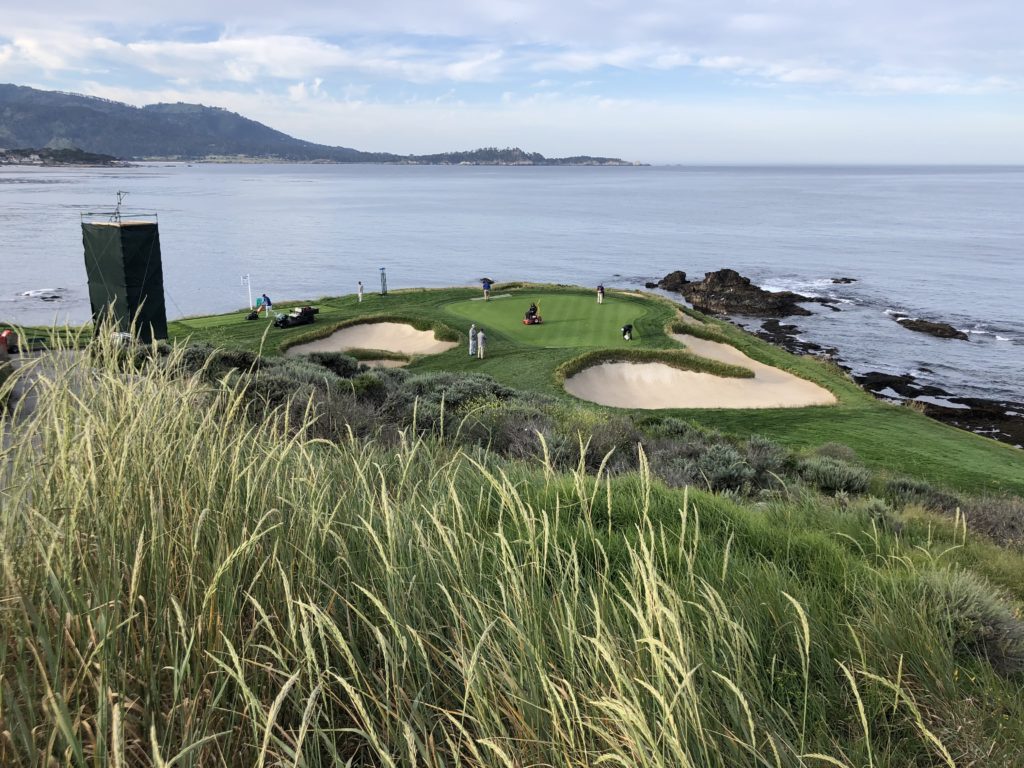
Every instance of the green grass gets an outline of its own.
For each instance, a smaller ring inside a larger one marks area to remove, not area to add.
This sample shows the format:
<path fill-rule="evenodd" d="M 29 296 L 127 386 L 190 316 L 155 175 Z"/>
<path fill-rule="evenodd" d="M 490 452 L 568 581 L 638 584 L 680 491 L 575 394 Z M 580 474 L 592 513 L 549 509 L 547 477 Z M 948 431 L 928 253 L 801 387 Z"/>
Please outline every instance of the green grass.
<path fill-rule="evenodd" d="M 283 347 L 369 316 L 404 318 L 423 326 L 456 329 L 461 346 L 441 355 L 417 358 L 408 368 L 412 371 L 459 371 L 487 373 L 508 386 L 555 396 L 607 414 L 612 411 L 571 399 L 562 388 L 556 372 L 586 350 L 619 350 L 627 348 L 618 333 L 625 317 L 633 321 L 636 337 L 628 349 L 680 349 L 664 332 L 668 328 L 730 343 L 756 360 L 779 367 L 826 387 L 837 396 L 838 405 L 798 409 L 716 410 L 681 410 L 664 412 L 739 436 L 761 433 L 798 450 L 830 442 L 846 443 L 872 468 L 911 475 L 945 486 L 971 492 L 1011 492 L 1024 495 L 1024 452 L 942 424 L 904 408 L 889 406 L 863 391 L 838 368 L 812 358 L 793 356 L 729 324 L 688 312 L 706 323 L 699 329 L 676 322 L 679 307 L 661 298 L 609 292 L 604 305 L 598 306 L 591 291 L 572 288 L 528 285 L 502 288 L 495 293 L 512 293 L 510 298 L 474 301 L 480 294 L 476 289 L 411 290 L 394 292 L 385 297 L 369 293 L 361 305 L 351 295 L 312 302 L 321 308 L 315 328 L 273 329 L 264 321 L 245 322 L 243 312 L 171 322 L 172 338 L 208 341 L 217 345 L 278 354 Z M 483 323 L 489 339 L 487 360 L 469 359 L 465 345 L 469 322 Z M 539 301 L 546 323 L 539 327 L 523 327 L 520 319 L 531 301 Z M 570 317 L 579 318 L 575 329 L 561 323 Z"/>
<path fill-rule="evenodd" d="M 621 329 L 626 324 L 637 324 L 638 319 L 651 311 L 643 304 L 630 297 L 624 298 L 609 295 L 602 305 L 598 305 L 594 297 L 572 293 L 537 289 L 535 293 L 528 291 L 517 292 L 508 298 L 495 299 L 485 302 L 478 298 L 449 304 L 446 310 L 463 318 L 466 325 L 471 322 L 485 329 L 489 339 L 493 336 L 521 345 L 555 348 L 582 348 L 586 347 L 625 348 L 634 343 L 623 340 Z M 530 302 L 537 302 L 544 323 L 529 327 L 521 322 Z"/>
<path fill-rule="evenodd" d="M 502 460 L 484 450 L 468 454 L 406 435 L 389 443 L 315 440 L 279 419 L 248 420 L 240 384 L 180 375 L 179 349 L 158 365 L 125 376 L 120 355 L 102 347 L 39 384 L 37 411 L 0 424 L 9 432 L 0 495 L 0 765 L 569 766 L 871 766 L 1020 765 L 1024 754 L 1024 678 L 998 671 L 991 641 L 1012 630 L 1019 603 L 1005 600 L 974 574 L 976 564 L 996 559 L 1007 583 L 1024 584 L 1024 557 L 975 540 L 961 524 L 909 519 L 900 535 L 878 525 L 872 510 L 808 493 L 751 502 L 665 488 L 642 469 L 619 477 Z"/>

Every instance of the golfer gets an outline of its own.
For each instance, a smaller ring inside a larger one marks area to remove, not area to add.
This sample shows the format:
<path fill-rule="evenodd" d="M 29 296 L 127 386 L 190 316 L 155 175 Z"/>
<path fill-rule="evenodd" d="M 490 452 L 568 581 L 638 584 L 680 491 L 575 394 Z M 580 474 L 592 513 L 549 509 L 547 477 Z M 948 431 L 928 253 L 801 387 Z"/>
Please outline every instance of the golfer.
<path fill-rule="evenodd" d="M 271 316 L 272 306 L 272 301 L 266 293 L 263 293 L 261 297 L 261 308 L 265 310 L 267 317 Z"/>
<path fill-rule="evenodd" d="M 622 331 L 623 339 L 628 341 L 632 339 L 633 327 L 631 324 L 627 324 L 622 327 Z"/>
<path fill-rule="evenodd" d="M 597 286 L 597 304 L 603 304 L 605 293 L 605 289 L 602 283 Z"/>
<path fill-rule="evenodd" d="M 490 280 L 485 278 L 481 280 L 482 286 L 484 301 L 489 300 L 489 296 L 491 291 L 492 283 Z"/>
<path fill-rule="evenodd" d="M 470 357 L 476 356 L 477 346 L 477 330 L 474 322 L 470 327 L 469 332 L 468 352 Z"/>
<path fill-rule="evenodd" d="M 363 285 L 361 281 L 359 281 L 357 291 L 358 303 L 361 303 L 363 300 Z"/>
<path fill-rule="evenodd" d="M 484 359 L 485 355 L 486 337 L 483 328 L 477 332 L 477 359 Z"/>

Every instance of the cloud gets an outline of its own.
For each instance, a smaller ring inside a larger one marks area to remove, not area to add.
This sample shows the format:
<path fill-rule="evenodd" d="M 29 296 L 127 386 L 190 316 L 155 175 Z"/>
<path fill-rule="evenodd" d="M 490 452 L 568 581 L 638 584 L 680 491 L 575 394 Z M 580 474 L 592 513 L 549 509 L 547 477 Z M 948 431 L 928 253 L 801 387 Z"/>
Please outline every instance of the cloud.
<path fill-rule="evenodd" d="M 397 151 L 425 151 L 479 144 L 528 143 L 547 153 L 544 130 L 552 133 L 551 146 L 600 154 L 654 153 L 654 159 L 673 159 L 703 147 L 709 159 L 728 136 L 750 143 L 740 115 L 767 130 L 792 130 L 806 139 L 812 126 L 846 135 L 834 117 L 843 103 L 853 124 L 885 126 L 887 113 L 920 95 L 935 101 L 935 112 L 905 112 L 906 126 L 919 117 L 918 133 L 932 135 L 939 124 L 959 125 L 974 144 L 992 139 L 985 125 L 972 118 L 1000 98 L 993 131 L 1024 114 L 1024 50 L 1017 39 L 1024 24 L 1024 6 L 1015 0 L 920 0 L 814 3 L 809 0 L 775 0 L 767 5 L 738 0 L 569 0 L 554 4 L 537 0 L 447 0 L 442 8 L 416 0 L 355 0 L 332 6 L 317 0 L 291 0 L 287 14 L 265 0 L 176 0 L 175 4 L 141 0 L 110 16 L 108 7 L 88 0 L 50 0 L 45 4 L 19 4 L 6 9 L 0 36 L 0 79 L 91 93 L 137 104 L 179 100 L 221 105 L 307 139 Z M 787 138 L 758 136 L 750 146 L 789 157 Z M 799 100 L 806 107 L 799 120 L 774 121 L 771 113 Z M 630 125 L 648 119 L 674 126 L 676 140 L 652 126 Z M 596 146 L 570 147 L 572 132 Z M 466 141 L 472 126 L 483 132 L 478 141 Z M 400 120 L 371 130 L 370 120 Z M 622 136 L 624 150 L 606 144 Z M 688 111 L 708 119 L 686 120 Z"/>

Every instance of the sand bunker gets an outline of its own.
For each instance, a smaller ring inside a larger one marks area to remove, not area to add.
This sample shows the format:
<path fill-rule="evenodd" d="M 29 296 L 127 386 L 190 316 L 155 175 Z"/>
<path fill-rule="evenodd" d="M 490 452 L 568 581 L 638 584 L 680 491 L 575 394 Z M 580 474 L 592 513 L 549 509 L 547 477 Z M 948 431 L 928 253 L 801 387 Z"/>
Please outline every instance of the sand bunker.
<path fill-rule="evenodd" d="M 751 369 L 755 374 L 753 379 L 728 378 L 677 369 L 662 363 L 606 363 L 586 369 L 568 379 L 565 384 L 566 391 L 579 398 L 611 407 L 646 409 L 681 408 L 775 408 L 833 404 L 837 399 L 826 389 L 789 373 L 753 360 L 730 345 L 708 341 L 687 335 L 678 334 L 673 336 L 696 355 Z"/>
<path fill-rule="evenodd" d="M 340 352 L 350 349 L 363 349 L 382 350 L 411 355 L 424 355 L 439 354 L 455 347 L 458 343 L 438 340 L 431 331 L 420 331 L 407 324 L 387 322 L 361 324 L 347 327 L 337 331 L 325 338 L 290 347 L 285 354 L 291 356 L 306 354 L 313 352 Z"/>

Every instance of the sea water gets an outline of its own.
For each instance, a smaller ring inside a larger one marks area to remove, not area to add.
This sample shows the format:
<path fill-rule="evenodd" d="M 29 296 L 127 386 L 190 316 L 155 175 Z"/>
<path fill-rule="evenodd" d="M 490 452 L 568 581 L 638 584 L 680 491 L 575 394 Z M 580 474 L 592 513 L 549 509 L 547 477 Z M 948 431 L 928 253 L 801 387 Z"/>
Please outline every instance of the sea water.
<path fill-rule="evenodd" d="M 0 320 L 29 324 L 87 320 L 89 311 L 80 227 L 80 214 L 112 209 L 118 191 L 128 191 L 125 208 L 159 215 L 167 307 L 170 318 L 246 307 L 249 298 L 240 276 L 249 274 L 254 295 L 266 292 L 277 302 L 355 292 L 357 281 L 374 291 L 384 266 L 389 287 L 474 285 L 481 277 L 632 288 L 679 268 L 698 279 L 704 272 L 731 266 L 763 286 L 836 299 L 839 312 L 812 303 L 813 317 L 792 318 L 804 339 L 839 349 L 841 358 L 857 371 L 909 372 L 964 396 L 1024 398 L 1024 167 L 528 167 L 149 164 L 126 168 L 0 168 Z M 940 340 L 904 329 L 890 317 L 894 312 L 948 322 L 969 333 L 970 341 Z M 858 282 L 834 285 L 832 278 L 850 276 Z"/>

